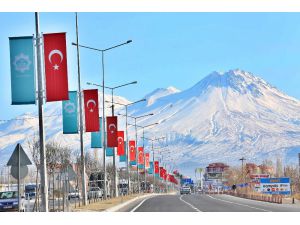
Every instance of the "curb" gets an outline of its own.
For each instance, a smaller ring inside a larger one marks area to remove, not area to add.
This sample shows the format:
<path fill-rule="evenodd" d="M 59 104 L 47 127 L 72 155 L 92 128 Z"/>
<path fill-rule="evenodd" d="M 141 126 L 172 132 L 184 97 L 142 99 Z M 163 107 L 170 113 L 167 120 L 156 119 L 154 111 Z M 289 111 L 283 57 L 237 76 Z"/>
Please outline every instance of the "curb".
<path fill-rule="evenodd" d="M 122 208 L 132 203 L 137 200 L 150 197 L 158 195 L 159 195 L 161 194 L 153 193 L 152 194 L 148 194 L 140 196 L 138 196 L 123 203 L 112 207 L 105 210 L 102 212 L 116 212 Z"/>

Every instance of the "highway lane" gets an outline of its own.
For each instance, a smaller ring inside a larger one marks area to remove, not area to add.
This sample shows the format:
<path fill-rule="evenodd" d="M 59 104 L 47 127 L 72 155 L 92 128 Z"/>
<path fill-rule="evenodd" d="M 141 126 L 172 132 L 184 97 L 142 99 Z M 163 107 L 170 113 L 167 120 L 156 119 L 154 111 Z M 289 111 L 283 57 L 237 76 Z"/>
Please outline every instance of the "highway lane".
<path fill-rule="evenodd" d="M 120 210 L 124 212 L 300 212 L 300 205 L 284 204 L 279 204 L 263 202 L 252 200 L 244 199 L 236 197 L 225 195 L 215 195 L 195 194 L 190 195 L 161 195 L 155 196 L 141 200 L 136 201 L 127 206 Z"/>

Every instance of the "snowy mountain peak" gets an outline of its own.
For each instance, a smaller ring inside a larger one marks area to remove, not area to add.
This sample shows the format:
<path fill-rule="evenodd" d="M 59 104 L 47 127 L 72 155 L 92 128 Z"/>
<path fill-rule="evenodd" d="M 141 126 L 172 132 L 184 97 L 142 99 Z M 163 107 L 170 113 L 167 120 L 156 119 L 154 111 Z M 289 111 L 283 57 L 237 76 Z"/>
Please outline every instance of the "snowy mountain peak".
<path fill-rule="evenodd" d="M 255 97 L 259 97 L 263 95 L 264 90 L 268 89 L 272 89 L 277 90 L 269 84 L 260 78 L 255 76 L 251 73 L 238 69 L 230 70 L 226 72 L 213 72 L 207 76 L 195 85 L 192 89 L 196 90 L 200 94 L 209 90 L 214 87 L 226 89 L 230 89 L 243 95 L 248 93 Z"/>
<path fill-rule="evenodd" d="M 173 94 L 180 92 L 181 91 L 172 86 L 171 86 L 167 88 L 158 88 L 153 91 L 145 96 L 145 97 L 147 100 L 147 106 L 149 106 L 156 102 L 157 99 Z"/>

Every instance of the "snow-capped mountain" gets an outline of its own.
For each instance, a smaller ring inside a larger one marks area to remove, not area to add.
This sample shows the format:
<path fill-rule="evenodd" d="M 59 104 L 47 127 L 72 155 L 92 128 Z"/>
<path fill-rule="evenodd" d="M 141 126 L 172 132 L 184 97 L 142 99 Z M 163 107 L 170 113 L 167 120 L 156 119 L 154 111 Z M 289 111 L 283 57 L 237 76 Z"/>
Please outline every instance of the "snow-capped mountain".
<path fill-rule="evenodd" d="M 159 122 L 156 126 L 145 128 L 145 136 L 149 138 L 166 136 L 166 141 L 154 142 L 156 155 L 169 164 L 187 171 L 193 171 L 195 167 L 203 166 L 210 162 L 221 161 L 227 163 L 239 163 L 238 159 L 243 156 L 250 161 L 259 162 L 268 157 L 285 156 L 287 160 L 294 156 L 300 145 L 300 101 L 286 95 L 263 80 L 252 74 L 241 70 L 231 70 L 225 73 L 213 72 L 189 89 L 180 91 L 173 87 L 165 89 L 160 88 L 145 96 L 147 101 L 128 107 L 129 115 L 138 116 L 154 112 L 153 116 L 141 118 L 137 120 L 138 125 L 143 126 L 154 123 Z M 38 119 L 29 119 L 27 120 L 13 120 L 0 124 L 0 148 L 1 162 L 6 162 L 15 144 L 24 141 L 38 131 Z M 45 110 L 45 129 L 48 140 L 54 140 L 73 148 L 79 148 L 79 135 L 62 135 L 61 103 L 47 103 Z M 85 146 L 89 150 L 90 140 L 90 135 L 85 133 Z M 121 97 L 117 97 L 115 102 L 128 103 L 129 101 Z M 124 118 L 119 117 L 119 128 L 124 129 Z M 134 128 L 130 125 L 129 136 L 134 139 Z M 19 119 L 36 115 L 36 113 L 21 115 Z M 150 141 L 146 143 L 146 150 L 150 150 Z M 119 107 L 116 112 L 124 110 Z M 143 132 L 138 132 L 140 138 Z M 158 145 L 163 146 L 168 145 L 157 149 Z M 143 140 L 139 138 L 139 145 Z M 134 122 L 129 119 L 129 124 Z M 107 114 L 111 110 L 107 108 Z"/>

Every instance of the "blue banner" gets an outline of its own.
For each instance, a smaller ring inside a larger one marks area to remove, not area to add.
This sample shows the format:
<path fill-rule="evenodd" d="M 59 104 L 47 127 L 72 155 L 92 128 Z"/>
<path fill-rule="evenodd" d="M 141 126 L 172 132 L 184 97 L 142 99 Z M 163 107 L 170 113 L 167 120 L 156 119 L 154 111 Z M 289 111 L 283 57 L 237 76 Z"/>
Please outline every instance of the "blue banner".
<path fill-rule="evenodd" d="M 260 183 L 290 183 L 290 178 L 286 177 L 284 178 L 262 178 L 260 179 Z"/>
<path fill-rule="evenodd" d="M 138 167 L 139 169 L 143 169 L 144 167 L 144 165 L 143 164 L 139 164 Z"/>
<path fill-rule="evenodd" d="M 152 174 L 153 172 L 153 162 L 150 162 L 150 168 L 148 170 L 148 174 Z"/>
<path fill-rule="evenodd" d="M 290 178 L 286 177 L 282 178 L 261 178 L 260 181 L 260 189 L 261 193 L 266 194 L 270 194 L 275 195 L 273 194 L 282 195 L 291 195 Z"/>
<path fill-rule="evenodd" d="M 33 36 L 28 36 L 24 37 L 9 37 L 10 53 L 11 80 L 11 89 L 12 105 L 35 104 L 36 102 L 36 97 L 35 74 L 35 64 L 33 42 Z"/>
<path fill-rule="evenodd" d="M 100 116 L 99 120 L 100 128 L 98 132 L 91 132 L 91 148 L 102 148 L 102 119 Z"/>
<path fill-rule="evenodd" d="M 114 148 L 108 147 L 106 149 L 106 156 L 109 157 L 113 156 L 113 154 Z"/>
<path fill-rule="evenodd" d="M 74 134 L 78 133 L 78 100 L 77 91 L 69 91 L 69 100 L 65 101 L 62 101 L 63 121 L 63 134 Z"/>
<path fill-rule="evenodd" d="M 130 161 L 130 166 L 136 165 L 136 161 Z"/>
<path fill-rule="evenodd" d="M 120 156 L 119 157 L 119 162 L 126 162 L 126 155 L 122 155 Z"/>

